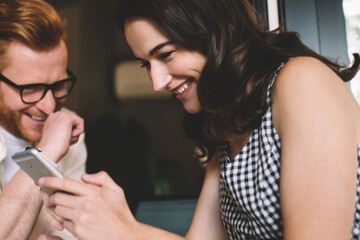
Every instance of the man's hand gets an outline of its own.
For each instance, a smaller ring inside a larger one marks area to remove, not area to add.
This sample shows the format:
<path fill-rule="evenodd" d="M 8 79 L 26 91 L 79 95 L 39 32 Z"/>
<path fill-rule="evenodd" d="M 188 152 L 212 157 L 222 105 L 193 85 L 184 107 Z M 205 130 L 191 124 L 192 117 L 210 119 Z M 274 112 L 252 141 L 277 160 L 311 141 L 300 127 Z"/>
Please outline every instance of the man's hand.
<path fill-rule="evenodd" d="M 84 120 L 76 114 L 66 111 L 59 111 L 49 115 L 46 121 L 43 129 L 42 136 L 40 141 L 37 145 L 38 148 L 41 148 L 45 155 L 52 161 L 56 162 L 67 153 L 70 145 L 75 143 L 78 141 L 79 137 L 84 131 Z"/>

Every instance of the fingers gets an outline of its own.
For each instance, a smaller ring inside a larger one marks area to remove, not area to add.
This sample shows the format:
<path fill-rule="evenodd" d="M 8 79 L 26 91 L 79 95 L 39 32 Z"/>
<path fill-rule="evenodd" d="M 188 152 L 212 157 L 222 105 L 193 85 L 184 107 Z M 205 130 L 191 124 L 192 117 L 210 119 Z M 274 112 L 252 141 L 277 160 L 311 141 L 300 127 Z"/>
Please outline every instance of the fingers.
<path fill-rule="evenodd" d="M 64 227 L 72 233 L 74 233 L 74 223 L 71 221 L 65 220 L 64 223 Z"/>
<path fill-rule="evenodd" d="M 61 231 L 65 228 L 72 232 L 74 227 L 74 223 L 79 214 L 79 210 L 83 208 L 84 203 L 84 199 L 79 196 L 70 195 L 66 193 L 61 192 L 57 192 L 50 197 L 48 202 L 47 209 L 47 214 L 46 216 L 51 226 L 60 231 Z"/>
<path fill-rule="evenodd" d="M 41 190 L 41 196 L 46 207 L 46 218 L 50 224 L 52 226 L 56 229 L 60 231 L 64 228 L 62 223 L 64 219 L 56 214 L 54 211 L 54 209 L 51 205 L 50 202 L 50 198 L 47 193 L 46 193 Z"/>
<path fill-rule="evenodd" d="M 41 234 L 38 238 L 37 240 L 63 240 L 61 237 L 57 236 L 50 235 L 46 234 Z"/>
<path fill-rule="evenodd" d="M 52 121 L 57 123 L 58 124 L 62 124 L 67 126 L 67 127 L 71 132 L 71 137 L 74 138 L 78 138 L 84 131 L 84 120 L 79 116 L 75 114 L 67 112 L 56 112 L 50 115 L 49 116 L 49 120 L 51 116 L 54 119 L 51 119 Z"/>
<path fill-rule="evenodd" d="M 102 171 L 95 174 L 86 174 L 82 175 L 82 179 L 85 183 L 89 183 L 95 185 L 107 188 L 112 190 L 116 190 L 120 188 L 119 187 L 107 173 L 103 171 Z"/>
<path fill-rule="evenodd" d="M 84 120 L 76 114 L 64 111 L 60 111 L 50 114 L 45 122 L 42 132 L 42 136 L 37 146 L 43 150 L 48 158 L 56 162 L 67 152 L 70 145 L 75 143 L 78 141 L 79 137 L 84 131 Z"/>
<path fill-rule="evenodd" d="M 71 145 L 76 143 L 77 142 L 78 142 L 80 136 L 84 131 L 84 120 L 81 118 L 77 116 L 72 119 L 73 121 L 72 123 L 73 127 L 70 142 Z"/>
<path fill-rule="evenodd" d="M 62 206 L 73 209 L 79 208 L 81 207 L 83 203 L 81 197 L 79 196 L 71 195 L 67 193 L 61 192 L 57 192 L 51 196 L 47 206 L 53 208 L 54 208 L 54 213 L 63 217 L 64 218 L 68 218 L 68 216 L 60 214 L 59 213 L 57 210 L 59 210 L 55 207 L 59 206 Z"/>
<path fill-rule="evenodd" d="M 46 205 L 49 200 L 49 198 L 48 194 L 47 194 L 42 190 L 40 190 L 40 195 L 42 199 L 45 204 Z M 37 182 L 36 184 L 38 184 Z"/>
<path fill-rule="evenodd" d="M 76 137 L 71 137 L 70 144 L 71 145 L 72 145 L 78 142 L 79 138 L 79 136 L 74 136 Z"/>
<path fill-rule="evenodd" d="M 62 231 L 64 229 L 63 222 L 64 220 L 60 221 L 57 219 L 64 219 L 60 217 L 57 217 L 57 218 L 52 214 L 55 214 L 51 212 L 54 210 L 49 210 L 48 208 L 48 211 L 46 213 L 46 218 L 50 225 L 59 231 Z"/>
<path fill-rule="evenodd" d="M 53 189 L 71 194 L 80 196 L 85 195 L 86 195 L 88 191 L 88 187 L 83 183 L 75 180 L 68 177 L 64 176 L 64 178 L 50 177 L 44 177 L 40 178 L 38 182 L 39 186 Z"/>
<path fill-rule="evenodd" d="M 38 180 L 38 185 L 42 187 L 51 188 L 56 190 L 61 191 L 75 195 L 81 196 L 86 195 L 92 190 L 92 185 L 94 185 L 106 188 L 113 190 L 117 190 L 120 188 L 106 172 L 102 171 L 95 174 L 86 174 L 82 175 L 82 179 L 85 183 L 80 182 L 72 179 L 68 177 L 64 176 L 64 178 L 48 177 L 43 177 Z"/>
<path fill-rule="evenodd" d="M 72 119 L 72 127 L 73 125 L 72 137 L 76 137 L 80 136 L 80 134 L 84 132 L 84 120 L 80 117 L 76 115 L 74 115 Z"/>

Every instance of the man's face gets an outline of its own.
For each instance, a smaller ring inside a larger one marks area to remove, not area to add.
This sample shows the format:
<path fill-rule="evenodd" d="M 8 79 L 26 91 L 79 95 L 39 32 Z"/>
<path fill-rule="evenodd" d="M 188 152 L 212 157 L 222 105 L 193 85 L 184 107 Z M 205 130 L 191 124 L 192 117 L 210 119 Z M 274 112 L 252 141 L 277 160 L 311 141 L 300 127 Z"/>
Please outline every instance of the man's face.
<path fill-rule="evenodd" d="M 5 54 L 7 64 L 0 73 L 16 84 L 21 85 L 38 83 L 51 84 L 68 77 L 66 72 L 67 62 L 67 50 L 64 42 L 62 40 L 59 45 L 52 49 L 47 51 L 35 51 L 19 42 L 14 41 L 10 44 Z M 19 90 L 1 81 L 0 82 L 0 125 L 8 131 L 16 136 L 33 143 L 40 141 L 43 126 L 48 115 L 60 109 L 64 103 L 65 98 L 58 100 L 55 99 L 51 90 L 47 91 L 43 99 L 36 103 L 30 104 L 25 104 L 21 99 Z"/>

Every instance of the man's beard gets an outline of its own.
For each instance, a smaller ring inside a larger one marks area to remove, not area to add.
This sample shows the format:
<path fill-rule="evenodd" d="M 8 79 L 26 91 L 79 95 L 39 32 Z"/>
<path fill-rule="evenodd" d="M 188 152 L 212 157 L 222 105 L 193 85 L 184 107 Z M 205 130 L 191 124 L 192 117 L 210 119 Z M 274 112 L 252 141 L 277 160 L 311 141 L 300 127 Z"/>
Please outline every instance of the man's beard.
<path fill-rule="evenodd" d="M 24 114 L 19 111 L 13 110 L 8 107 L 4 101 L 2 96 L 0 93 L 0 125 L 6 130 L 10 133 L 15 136 L 31 143 L 34 144 L 40 141 L 43 127 L 41 126 L 36 126 L 24 127 L 22 124 L 21 120 Z M 61 107 L 61 105 L 57 103 L 55 111 L 59 110 Z M 39 134 L 32 134 L 30 133 L 35 132 Z"/>

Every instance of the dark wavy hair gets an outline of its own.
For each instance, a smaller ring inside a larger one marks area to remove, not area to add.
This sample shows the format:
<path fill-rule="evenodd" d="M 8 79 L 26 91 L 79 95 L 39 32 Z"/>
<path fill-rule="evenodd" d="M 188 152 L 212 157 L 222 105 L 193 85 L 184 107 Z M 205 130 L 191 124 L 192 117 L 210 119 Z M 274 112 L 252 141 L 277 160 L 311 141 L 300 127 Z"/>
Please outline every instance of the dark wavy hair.
<path fill-rule="evenodd" d="M 120 6 L 120 25 L 123 29 L 126 20 L 138 17 L 148 18 L 167 34 L 170 39 L 183 48 L 198 51 L 205 55 L 207 59 L 198 83 L 198 98 L 204 110 L 198 114 L 185 113 L 184 123 L 186 132 L 198 145 L 202 151 L 202 157 L 206 155 L 210 158 L 221 144 L 227 139 L 258 127 L 264 114 L 269 107 L 266 101 L 267 88 L 272 75 L 280 65 L 291 57 L 302 56 L 309 56 L 319 59 L 329 67 L 344 81 L 348 81 L 353 78 L 359 69 L 359 55 L 354 53 L 355 61 L 351 68 L 347 68 L 331 61 L 316 53 L 302 43 L 297 33 L 293 32 L 287 32 L 281 28 L 270 32 L 262 25 L 258 15 L 248 0 L 123 0 Z"/>

